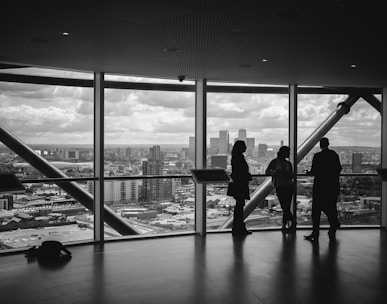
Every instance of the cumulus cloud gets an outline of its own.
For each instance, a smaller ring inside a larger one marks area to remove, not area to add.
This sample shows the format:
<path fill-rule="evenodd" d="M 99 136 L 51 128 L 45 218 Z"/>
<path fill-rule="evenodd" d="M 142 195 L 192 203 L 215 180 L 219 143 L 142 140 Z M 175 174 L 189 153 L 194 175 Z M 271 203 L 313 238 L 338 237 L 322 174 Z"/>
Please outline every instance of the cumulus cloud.
<path fill-rule="evenodd" d="M 0 82 L 0 117 L 1 123 L 19 137 L 30 143 L 93 143 L 93 89 L 83 88 L 5 83 Z M 168 92 L 106 89 L 105 94 L 105 143 L 136 144 L 151 144 L 174 143 L 188 144 L 188 136 L 194 136 L 195 129 L 195 101 L 193 92 Z M 255 137 L 256 144 L 263 143 L 278 145 L 281 140 L 288 141 L 288 96 L 284 94 L 235 94 L 209 93 L 207 100 L 207 129 L 208 137 L 219 137 L 219 130 L 226 129 L 230 132 L 230 143 L 236 137 L 240 128 L 247 129 L 247 137 Z M 348 115 L 344 116 L 328 134 L 333 145 L 344 143 L 348 145 L 380 145 L 380 114 L 363 100 L 359 100 L 353 107 Z M 298 135 L 299 143 L 303 142 L 336 108 L 338 103 L 345 100 L 346 96 L 338 95 L 300 95 L 298 99 Z"/>
<path fill-rule="evenodd" d="M 16 135 L 27 142 L 32 143 L 34 138 L 39 138 L 43 140 L 42 134 L 52 134 L 52 138 L 56 141 L 52 143 L 59 143 L 63 140 L 62 136 L 69 134 L 87 132 L 92 132 L 93 128 L 93 120 L 92 116 L 81 116 L 70 109 L 62 109 L 50 106 L 51 107 L 37 109 L 27 105 L 23 105 L 19 106 L 13 106 L 0 109 L 0 120 L 4 126 Z"/>

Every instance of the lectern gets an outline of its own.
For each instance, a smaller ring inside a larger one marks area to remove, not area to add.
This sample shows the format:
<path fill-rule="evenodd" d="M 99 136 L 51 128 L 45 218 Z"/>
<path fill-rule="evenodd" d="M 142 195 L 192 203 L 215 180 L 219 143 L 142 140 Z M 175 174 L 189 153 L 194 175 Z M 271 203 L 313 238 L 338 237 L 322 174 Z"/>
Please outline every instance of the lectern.
<path fill-rule="evenodd" d="M 226 183 L 230 183 L 232 180 L 230 176 L 228 174 L 224 169 L 191 169 L 192 176 L 195 183 L 200 184 L 211 184 Z"/>

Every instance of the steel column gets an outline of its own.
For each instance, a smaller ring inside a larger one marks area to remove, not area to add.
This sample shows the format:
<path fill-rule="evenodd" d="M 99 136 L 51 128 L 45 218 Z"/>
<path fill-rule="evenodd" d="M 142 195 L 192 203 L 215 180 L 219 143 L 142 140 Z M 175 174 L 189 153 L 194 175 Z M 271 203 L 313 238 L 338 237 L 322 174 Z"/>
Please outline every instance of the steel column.
<path fill-rule="evenodd" d="M 104 73 L 94 73 L 94 178 L 95 176 L 94 185 L 94 240 L 103 243 L 104 241 Z"/>
<path fill-rule="evenodd" d="M 289 88 L 289 137 L 290 159 L 291 164 L 292 162 L 294 177 L 297 173 L 297 134 L 298 126 L 297 128 L 298 119 L 297 121 L 298 101 L 298 89 L 297 85 L 290 85 Z M 294 187 L 294 196 L 293 196 L 291 208 L 294 218 L 296 217 L 297 201 L 297 184 L 295 180 Z"/>
<path fill-rule="evenodd" d="M 206 169 L 206 134 L 207 130 L 206 125 L 206 115 L 207 101 L 206 97 L 207 91 L 207 83 L 206 79 L 196 80 L 195 105 L 195 169 Z M 201 235 L 206 235 L 206 184 L 195 184 L 195 231 Z"/>
<path fill-rule="evenodd" d="M 387 168 L 387 87 L 383 88 L 382 99 L 382 127 L 381 125 L 382 130 L 381 135 L 382 133 L 381 140 L 381 162 L 382 168 Z M 387 181 L 382 181 L 382 185 L 381 210 L 382 214 L 381 215 L 381 223 L 382 227 L 387 228 Z"/>

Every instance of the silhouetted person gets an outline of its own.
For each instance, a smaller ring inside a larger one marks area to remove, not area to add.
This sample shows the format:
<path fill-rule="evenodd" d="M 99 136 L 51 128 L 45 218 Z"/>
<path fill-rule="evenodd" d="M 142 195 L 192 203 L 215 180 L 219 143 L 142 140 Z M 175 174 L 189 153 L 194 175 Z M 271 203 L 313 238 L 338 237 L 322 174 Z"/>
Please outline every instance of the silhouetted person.
<path fill-rule="evenodd" d="M 315 154 L 313 158 L 311 170 L 306 174 L 314 176 L 312 209 L 312 216 L 313 230 L 311 235 L 305 237 L 305 239 L 313 241 L 318 240 L 319 236 L 319 231 L 321 212 L 322 211 L 326 214 L 330 225 L 330 228 L 328 234 L 330 239 L 333 240 L 336 238 L 336 230 L 341 226 L 338 220 L 337 207 L 337 201 L 340 190 L 340 183 L 339 178 L 342 167 L 340 163 L 338 154 L 334 151 L 328 148 L 329 144 L 329 139 L 324 137 L 320 141 L 320 147 L 322 151 Z"/>
<path fill-rule="evenodd" d="M 229 183 L 227 194 L 228 196 L 232 196 L 236 201 L 236 204 L 234 210 L 234 217 L 232 231 L 232 235 L 242 235 L 251 234 L 251 232 L 246 229 L 244 221 L 243 212 L 244 207 L 246 199 L 250 199 L 249 192 L 249 182 L 253 179 L 249 172 L 249 168 L 243 154 L 246 150 L 246 146 L 245 141 L 239 140 L 234 143 L 231 154 L 232 154 L 231 161 L 232 170 L 231 177 L 233 182 Z"/>
<path fill-rule="evenodd" d="M 283 211 L 282 227 L 282 231 L 285 232 L 294 231 L 296 224 L 295 219 L 291 212 L 291 205 L 292 199 L 294 192 L 294 181 L 293 168 L 291 163 L 287 159 L 290 155 L 290 148 L 286 146 L 282 146 L 279 150 L 277 154 L 277 158 L 273 159 L 269 164 L 266 170 L 266 174 L 272 175 L 273 181 L 280 204 Z M 287 226 L 289 221 L 291 222 L 291 226 Z"/>

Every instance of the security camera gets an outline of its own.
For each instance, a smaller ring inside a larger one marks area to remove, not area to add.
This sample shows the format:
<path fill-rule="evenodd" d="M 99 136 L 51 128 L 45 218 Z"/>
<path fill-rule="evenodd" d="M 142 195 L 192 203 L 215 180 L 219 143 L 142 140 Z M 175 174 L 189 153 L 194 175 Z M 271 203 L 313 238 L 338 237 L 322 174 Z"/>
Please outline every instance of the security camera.
<path fill-rule="evenodd" d="M 185 75 L 178 75 L 177 77 L 180 82 L 181 82 L 185 79 Z"/>

